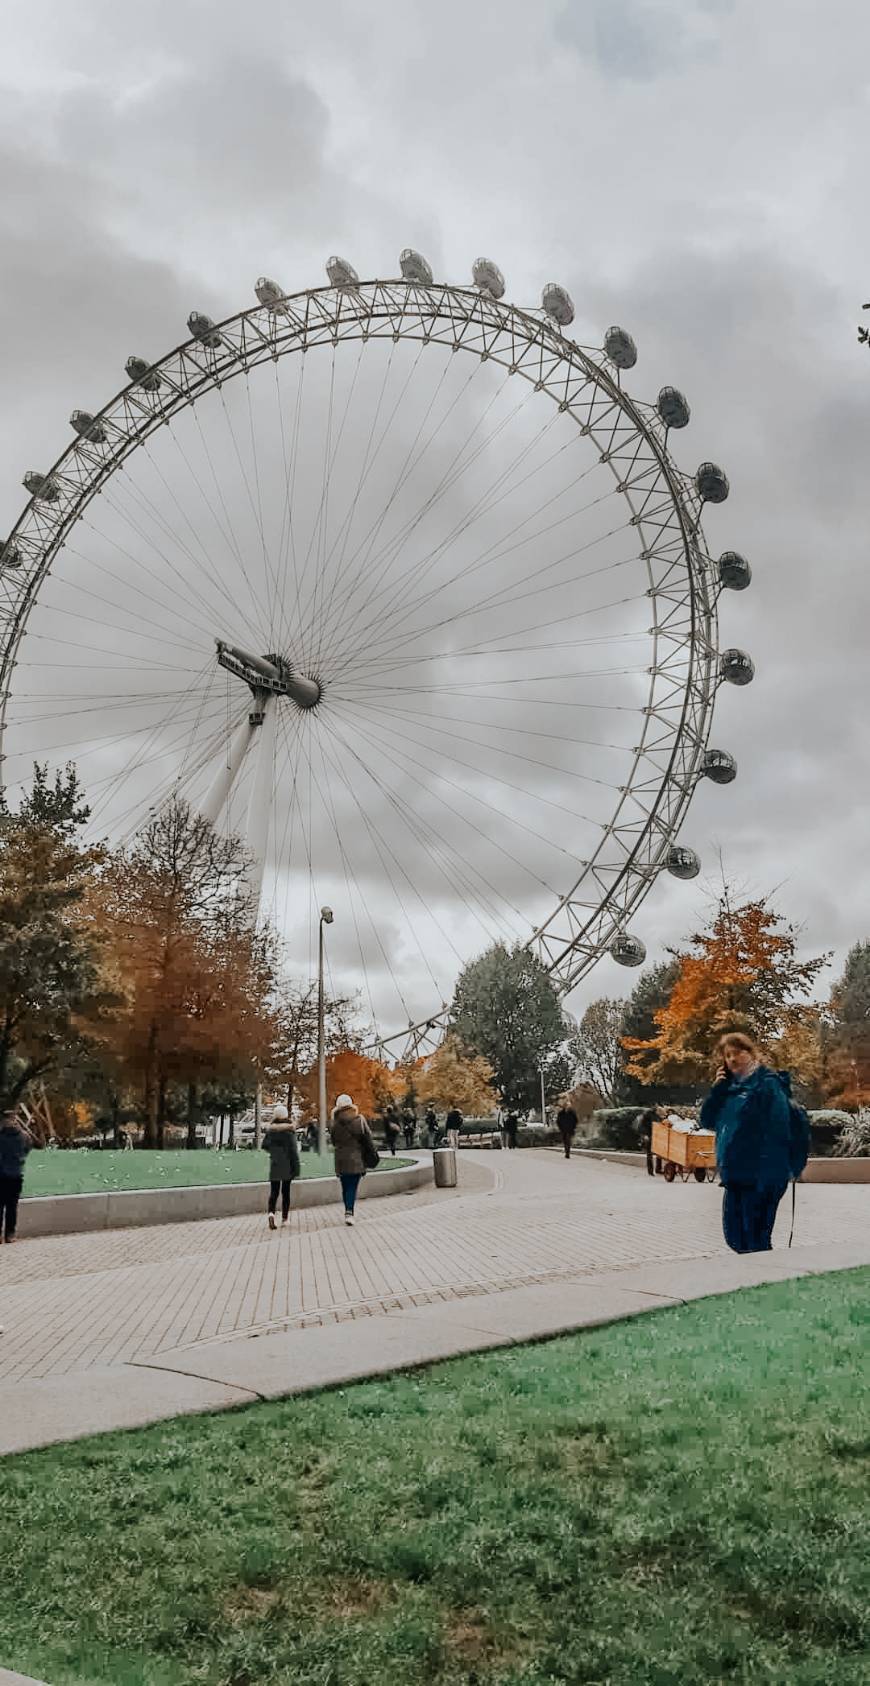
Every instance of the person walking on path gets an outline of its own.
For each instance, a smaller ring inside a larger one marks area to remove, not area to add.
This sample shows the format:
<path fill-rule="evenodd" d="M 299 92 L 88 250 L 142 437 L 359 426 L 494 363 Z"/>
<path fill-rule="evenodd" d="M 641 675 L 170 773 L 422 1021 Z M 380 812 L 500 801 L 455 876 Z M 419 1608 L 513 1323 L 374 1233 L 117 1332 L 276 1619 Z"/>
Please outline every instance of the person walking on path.
<path fill-rule="evenodd" d="M 342 1093 L 337 1099 L 331 1118 L 330 1131 L 334 1152 L 335 1171 L 341 1186 L 346 1224 L 352 1226 L 355 1221 L 355 1206 L 359 1185 L 370 1164 L 372 1168 L 377 1161 L 375 1145 L 367 1121 L 358 1111 L 351 1097 Z"/>
<path fill-rule="evenodd" d="M 572 1145 L 578 1122 L 576 1113 L 567 1100 L 560 1106 L 556 1119 L 556 1123 L 561 1139 L 566 1159 L 570 1159 Z"/>
<path fill-rule="evenodd" d="M 301 1167 L 295 1127 L 290 1120 L 286 1107 L 280 1104 L 275 1107 L 271 1122 L 263 1136 L 261 1147 L 270 1154 L 270 1192 L 268 1204 L 268 1221 L 270 1230 L 275 1230 L 278 1197 L 280 1192 L 282 1204 L 282 1225 L 288 1224 L 292 1181 L 300 1176 Z"/>
<path fill-rule="evenodd" d="M 413 1113 L 406 1111 L 403 1115 L 402 1126 L 406 1150 L 410 1150 L 415 1146 L 416 1132 L 416 1119 Z M 431 1110 L 426 1115 L 426 1125 L 428 1130 Z"/>
<path fill-rule="evenodd" d="M 519 1128 L 519 1118 L 515 1110 L 510 1110 L 504 1120 L 504 1130 L 507 1141 L 507 1148 L 514 1151 L 518 1145 L 517 1141 Z"/>
<path fill-rule="evenodd" d="M 22 1193 L 25 1161 L 34 1144 L 29 1131 L 17 1119 L 13 1112 L 7 1111 L 0 1115 L 0 1241 L 10 1245 L 15 1239 L 17 1224 L 18 1204 Z"/>
<path fill-rule="evenodd" d="M 717 1163 L 723 1190 L 723 1231 L 726 1244 L 738 1254 L 769 1250 L 777 1209 L 790 1180 L 799 1177 L 807 1160 L 809 1130 L 805 1112 L 791 1104 L 789 1073 L 773 1071 L 762 1063 L 755 1039 L 740 1031 L 726 1034 L 718 1045 L 723 1063 L 701 1111 L 701 1127 L 715 1131 Z"/>
<path fill-rule="evenodd" d="M 396 1148 L 400 1133 L 400 1125 L 393 1112 L 389 1109 L 384 1118 L 384 1134 L 386 1142 L 392 1156 L 396 1156 Z"/>
<path fill-rule="evenodd" d="M 445 1121 L 445 1128 L 449 1145 L 456 1149 L 459 1144 L 460 1133 L 463 1121 L 462 1112 L 455 1106 L 448 1111 Z"/>

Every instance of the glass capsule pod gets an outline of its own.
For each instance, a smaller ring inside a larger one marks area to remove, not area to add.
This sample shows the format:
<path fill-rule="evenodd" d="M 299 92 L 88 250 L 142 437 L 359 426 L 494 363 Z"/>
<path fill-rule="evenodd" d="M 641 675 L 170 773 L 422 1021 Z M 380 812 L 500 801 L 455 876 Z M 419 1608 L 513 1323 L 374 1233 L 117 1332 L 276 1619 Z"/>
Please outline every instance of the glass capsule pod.
<path fill-rule="evenodd" d="M 752 571 L 749 561 L 739 553 L 732 551 L 726 551 L 720 555 L 717 566 L 720 583 L 723 588 L 741 591 L 747 588 L 752 578 Z"/>
<path fill-rule="evenodd" d="M 545 312 L 560 328 L 568 326 L 574 319 L 575 312 L 573 302 L 568 292 L 561 285 L 554 283 L 547 283 L 542 292 L 542 307 Z"/>
<path fill-rule="evenodd" d="M 604 350 L 610 361 L 620 370 L 628 370 L 637 363 L 637 346 L 631 335 L 620 326 L 614 325 L 607 330 L 604 339 Z"/>
<path fill-rule="evenodd" d="M 407 247 L 400 255 L 400 267 L 403 278 L 410 282 L 427 286 L 433 283 L 433 273 L 429 264 L 421 254 L 413 249 Z"/>
<path fill-rule="evenodd" d="M 730 487 L 726 474 L 716 463 L 705 462 L 700 465 L 695 478 L 696 487 L 700 497 L 705 502 L 716 504 L 724 502 L 729 495 Z"/>
<path fill-rule="evenodd" d="M 646 957 L 646 945 L 638 938 L 626 932 L 618 934 L 609 946 L 609 952 L 613 959 L 623 966 L 634 967 L 642 964 Z"/>

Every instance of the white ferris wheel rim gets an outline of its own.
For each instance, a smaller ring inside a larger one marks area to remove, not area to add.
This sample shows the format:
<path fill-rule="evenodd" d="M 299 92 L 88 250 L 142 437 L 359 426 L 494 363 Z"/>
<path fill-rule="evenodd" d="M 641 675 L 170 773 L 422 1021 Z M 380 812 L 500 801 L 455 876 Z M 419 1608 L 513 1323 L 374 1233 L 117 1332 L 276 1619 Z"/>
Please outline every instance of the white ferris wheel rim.
<path fill-rule="evenodd" d="M 33 494 L 4 547 L 20 559 L 16 570 L 0 569 L 0 778 L 11 680 L 22 636 L 51 566 L 90 501 L 138 447 L 206 392 L 271 360 L 346 341 L 408 340 L 464 352 L 528 381 L 575 421 L 611 472 L 636 527 L 647 572 L 653 649 L 648 697 L 629 776 L 595 850 L 580 863 L 577 879 L 527 941 L 564 995 L 626 931 L 629 921 L 667 862 L 703 767 L 719 673 L 716 604 L 720 583 L 700 529 L 703 500 L 694 481 L 677 469 L 668 449 L 668 430 L 654 407 L 631 400 L 605 351 L 577 346 L 545 313 L 524 310 L 476 289 L 403 279 L 315 287 L 238 313 L 183 342 L 120 390 L 72 441 L 45 477 L 54 495 Z M 384 1046 L 436 1036 L 445 1021 L 441 1003 L 432 1014 L 381 1040 Z"/>

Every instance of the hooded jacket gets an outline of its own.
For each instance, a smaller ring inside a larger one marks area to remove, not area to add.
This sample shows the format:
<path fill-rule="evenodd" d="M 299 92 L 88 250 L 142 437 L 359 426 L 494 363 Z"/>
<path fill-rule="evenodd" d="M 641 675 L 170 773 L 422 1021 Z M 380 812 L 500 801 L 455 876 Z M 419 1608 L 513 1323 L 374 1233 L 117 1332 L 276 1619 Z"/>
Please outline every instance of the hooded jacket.
<path fill-rule="evenodd" d="M 791 1176 L 792 1129 L 789 1074 L 760 1065 L 750 1078 L 741 1083 L 729 1075 L 715 1084 L 703 1105 L 700 1120 L 702 1127 L 715 1131 L 717 1162 L 722 1185 L 742 1184 L 771 1189 L 785 1188 Z"/>
<path fill-rule="evenodd" d="M 361 1144 L 364 1135 L 372 1136 L 367 1121 L 354 1107 L 333 1111 L 330 1124 L 330 1131 L 334 1152 L 335 1173 L 339 1176 L 343 1174 L 364 1175 L 366 1168 L 362 1157 Z"/>
<path fill-rule="evenodd" d="M 292 1180 L 299 1177 L 301 1168 L 295 1130 L 289 1121 L 282 1123 L 272 1123 L 263 1134 L 262 1148 L 270 1153 L 270 1177 L 272 1181 Z"/>

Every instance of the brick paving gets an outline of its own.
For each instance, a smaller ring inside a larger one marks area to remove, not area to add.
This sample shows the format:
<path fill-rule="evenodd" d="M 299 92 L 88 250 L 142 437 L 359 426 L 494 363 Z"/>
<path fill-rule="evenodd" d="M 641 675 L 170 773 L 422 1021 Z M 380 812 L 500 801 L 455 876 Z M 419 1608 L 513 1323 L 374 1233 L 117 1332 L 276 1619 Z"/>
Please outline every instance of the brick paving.
<path fill-rule="evenodd" d="M 638 1264 L 723 1255 L 719 1224 L 720 1190 L 692 1183 L 668 1186 L 633 1169 L 525 1150 L 514 1155 L 462 1154 L 458 1190 L 426 1190 L 361 1206 L 355 1228 L 345 1228 L 338 1205 L 293 1213 L 289 1232 L 269 1233 L 264 1217 L 246 1217 L 21 1242 L 0 1252 L 0 1383 L 80 1374 L 195 1348 L 202 1343 L 352 1321 L 531 1285 L 564 1282 Z M 870 1215 L 870 1187 L 814 1185 L 799 1189 L 796 1241 L 806 1247 L 866 1240 Z M 784 1247 L 789 1233 L 784 1204 L 775 1244 Z"/>

